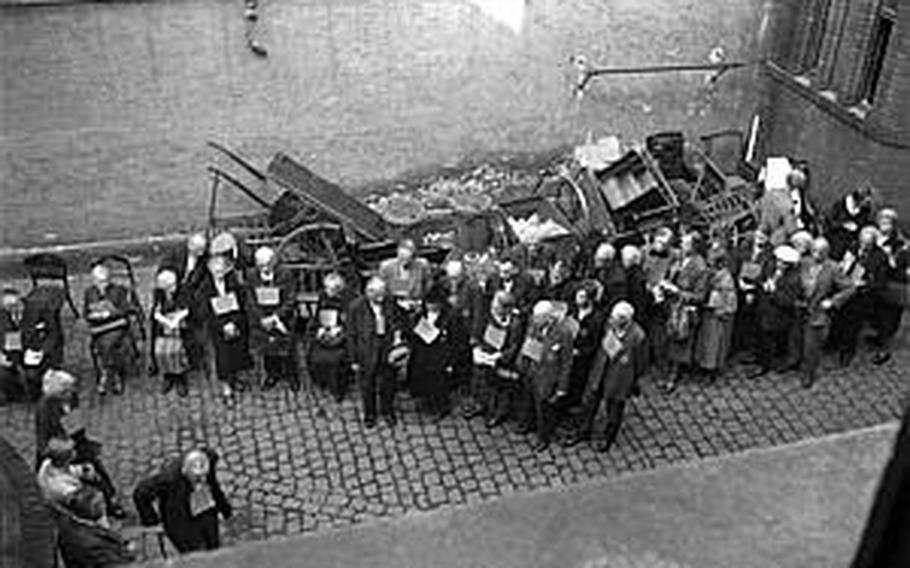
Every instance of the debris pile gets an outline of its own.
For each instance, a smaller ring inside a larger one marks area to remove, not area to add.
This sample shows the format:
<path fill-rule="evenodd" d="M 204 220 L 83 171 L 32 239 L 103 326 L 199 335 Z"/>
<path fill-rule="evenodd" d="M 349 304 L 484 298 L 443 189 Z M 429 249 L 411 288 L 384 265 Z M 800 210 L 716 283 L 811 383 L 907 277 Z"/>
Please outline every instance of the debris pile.
<path fill-rule="evenodd" d="M 456 176 L 439 176 L 407 185 L 397 185 L 391 193 L 383 194 L 377 192 L 366 197 L 366 203 L 392 224 L 407 225 L 438 215 L 445 215 L 455 212 L 475 213 L 490 209 L 497 198 L 510 191 L 531 191 L 539 178 L 536 171 L 524 171 L 505 166 L 486 164 Z"/>
<path fill-rule="evenodd" d="M 517 238 L 520 242 L 528 244 L 539 243 L 547 239 L 559 237 L 570 234 L 569 230 L 551 219 L 542 219 L 536 212 L 525 218 L 517 218 L 509 217 L 508 221 Z"/>

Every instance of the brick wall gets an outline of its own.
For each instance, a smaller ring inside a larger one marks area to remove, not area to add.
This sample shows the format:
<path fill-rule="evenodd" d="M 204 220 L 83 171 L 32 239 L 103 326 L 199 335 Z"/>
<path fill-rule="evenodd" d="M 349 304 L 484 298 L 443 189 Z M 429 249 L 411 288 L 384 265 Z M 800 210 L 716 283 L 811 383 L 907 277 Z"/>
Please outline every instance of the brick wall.
<path fill-rule="evenodd" d="M 849 3 L 849 9 L 844 13 L 846 2 L 832 0 L 829 25 L 837 25 L 845 14 L 844 36 L 840 42 L 831 34 L 826 38 L 822 64 L 834 79 L 830 84 L 823 83 L 824 73 L 807 88 L 783 80 L 770 84 L 765 109 L 766 138 L 764 148 L 767 154 L 777 155 L 788 154 L 809 160 L 812 165 L 815 196 L 824 206 L 861 184 L 871 183 L 880 191 L 882 200 L 897 207 L 905 221 L 910 219 L 910 193 L 906 187 L 910 176 L 910 45 L 908 31 L 910 24 L 910 10 L 901 7 L 885 62 L 877 100 L 864 119 L 858 119 L 847 112 L 865 61 L 872 16 L 879 2 L 870 0 Z M 822 105 L 812 101 L 810 90 L 832 89 L 837 96 L 837 103 Z M 840 43 L 840 50 L 835 52 L 832 46 Z"/>
<path fill-rule="evenodd" d="M 241 1 L 176 0 L 168 2 L 83 3 L 0 9 L 0 80 L 3 86 L 0 132 L 1 244 L 6 246 L 170 232 L 201 223 L 205 216 L 207 187 L 205 139 L 219 139 L 263 162 L 277 149 L 289 151 L 320 173 L 350 188 L 398 176 L 408 171 L 506 151 L 535 152 L 580 142 L 590 128 L 596 134 L 616 133 L 628 142 L 657 130 L 678 129 L 699 133 L 746 125 L 758 94 L 753 70 L 728 74 L 712 100 L 705 97 L 702 74 L 653 77 L 617 77 L 595 81 L 580 106 L 569 94 L 574 75 L 567 63 L 571 53 L 585 52 L 592 62 L 614 65 L 704 61 L 712 47 L 723 44 L 731 59 L 750 59 L 759 49 L 757 33 L 768 0 L 500 0 L 511 5 L 528 6 L 518 33 L 467 0 L 273 0 L 263 2 L 261 39 L 270 57 L 258 60 L 244 46 Z M 250 205 L 240 198 L 228 204 L 234 211 Z"/>

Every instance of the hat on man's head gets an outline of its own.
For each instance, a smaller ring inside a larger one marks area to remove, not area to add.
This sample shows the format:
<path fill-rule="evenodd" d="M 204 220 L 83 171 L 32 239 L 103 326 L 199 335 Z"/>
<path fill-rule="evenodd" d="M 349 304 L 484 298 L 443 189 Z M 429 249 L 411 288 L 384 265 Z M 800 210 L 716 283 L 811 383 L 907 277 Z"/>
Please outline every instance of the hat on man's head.
<path fill-rule="evenodd" d="M 776 258 L 782 262 L 789 264 L 797 264 L 800 259 L 800 253 L 793 247 L 786 245 L 776 247 L 774 253 Z"/>

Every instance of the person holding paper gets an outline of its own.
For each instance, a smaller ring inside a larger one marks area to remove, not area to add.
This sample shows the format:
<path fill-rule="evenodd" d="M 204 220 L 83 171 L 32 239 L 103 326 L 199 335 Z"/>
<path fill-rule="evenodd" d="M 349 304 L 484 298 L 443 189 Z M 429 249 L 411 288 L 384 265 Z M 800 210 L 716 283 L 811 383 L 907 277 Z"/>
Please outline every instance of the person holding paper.
<path fill-rule="evenodd" d="M 35 402 L 41 396 L 42 378 L 47 370 L 60 368 L 63 363 L 65 338 L 61 320 L 61 311 L 66 295 L 62 287 L 44 284 L 32 289 L 25 297 L 22 324 L 23 353 L 22 362 L 28 399 Z"/>
<path fill-rule="evenodd" d="M 854 252 L 848 252 L 839 266 L 854 284 L 855 292 L 833 316 L 831 326 L 832 342 L 837 349 L 840 363 L 843 367 L 849 366 L 856 353 L 859 335 L 867 323 L 874 327 L 876 325 L 875 316 L 881 313 L 876 311 L 876 307 L 884 295 L 887 286 L 889 266 L 888 256 L 878 244 L 880 234 L 875 226 L 870 225 L 862 228 L 859 233 L 858 245 Z"/>
<path fill-rule="evenodd" d="M 572 447 L 583 441 L 591 439 L 596 415 L 602 404 L 606 406 L 606 427 L 603 437 L 594 448 L 600 452 L 608 452 L 619 433 L 626 403 L 640 377 L 646 372 L 648 364 L 647 344 L 644 331 L 634 320 L 634 308 L 628 302 L 620 301 L 613 307 L 606 327 L 600 341 L 584 392 L 582 419 L 576 431 L 563 442 L 564 447 Z"/>
<path fill-rule="evenodd" d="M 176 273 L 170 269 L 163 269 L 157 275 L 151 310 L 151 342 L 150 359 L 152 363 L 152 374 L 161 374 L 163 382 L 162 387 L 162 394 L 166 394 L 176 387 L 179 397 L 184 398 L 189 394 L 186 374 L 189 368 L 189 364 L 186 347 L 186 340 L 189 333 L 187 323 L 189 312 L 185 299 L 178 293 L 178 282 Z"/>
<path fill-rule="evenodd" d="M 316 309 L 316 317 L 309 321 L 307 365 L 310 375 L 316 384 L 328 389 L 338 403 L 342 402 L 347 392 L 349 379 L 349 366 L 346 349 L 348 329 L 346 317 L 350 302 L 350 295 L 345 281 L 341 274 L 333 272 L 323 278 L 323 288 L 319 294 Z"/>
<path fill-rule="evenodd" d="M 347 335 L 347 359 L 356 378 L 359 382 L 363 401 L 363 416 L 365 428 L 375 428 L 378 415 L 383 415 L 390 426 L 397 424 L 394 405 L 396 371 L 389 357 L 393 347 L 401 341 L 403 316 L 397 303 L 388 293 L 386 281 L 377 275 L 368 280 L 364 295 L 352 301 L 347 317 L 349 331 Z"/>
<path fill-rule="evenodd" d="M 707 374 L 708 383 L 713 383 L 726 366 L 732 340 L 734 318 L 738 308 L 738 299 L 735 281 L 729 267 L 729 261 L 726 249 L 721 241 L 714 241 L 708 252 L 708 262 L 711 272 L 709 283 L 708 299 L 704 309 L 695 348 L 695 360 L 701 371 Z"/>
<path fill-rule="evenodd" d="M 175 272 L 177 279 L 177 294 L 184 299 L 191 299 L 195 296 L 199 286 L 207 274 L 208 240 L 204 233 L 198 232 L 190 235 L 184 244 L 179 245 L 168 252 L 159 263 L 159 272 L 166 269 Z M 205 346 L 208 340 L 205 333 L 205 322 L 190 317 L 186 319 L 185 347 L 190 366 L 194 370 L 201 371 L 205 370 Z"/>
<path fill-rule="evenodd" d="M 253 367 L 253 361 L 249 351 L 250 329 L 247 308 L 246 288 L 242 285 L 229 259 L 221 255 L 213 255 L 207 261 L 208 273 L 201 283 L 191 308 L 191 318 L 193 310 L 197 311 L 196 317 L 207 324 L 215 355 L 215 372 L 222 386 L 222 397 L 225 402 L 233 401 L 237 390 L 245 390 L 246 385 L 240 378 L 241 373 Z"/>
<path fill-rule="evenodd" d="M 410 354 L 407 366 L 407 381 L 410 392 L 436 420 L 441 420 L 451 412 L 449 396 L 455 369 L 459 358 L 468 346 L 468 334 L 463 321 L 449 306 L 446 291 L 443 287 L 436 287 L 428 291 L 420 310 L 411 320 L 410 324 L 404 331 L 404 337 L 410 348 Z"/>
<path fill-rule="evenodd" d="M 277 266 L 277 258 L 274 250 L 269 247 L 261 247 L 254 253 L 255 271 L 247 277 L 249 292 L 247 296 L 250 302 L 249 309 L 251 325 L 251 344 L 254 350 L 261 359 L 265 375 L 264 388 L 271 388 L 283 379 L 289 381 L 291 389 L 296 392 L 301 385 L 298 376 L 295 335 L 297 302 L 297 281 L 294 274 Z"/>
<path fill-rule="evenodd" d="M 463 407 L 463 417 L 468 420 L 481 416 L 486 417 L 486 427 L 491 428 L 501 425 L 507 418 L 511 407 L 520 389 L 520 376 L 514 366 L 524 337 L 524 325 L 520 312 L 516 309 L 515 299 L 510 293 L 500 290 L 494 294 L 489 309 L 479 317 L 472 331 L 472 359 L 474 364 L 470 391 L 471 403 Z"/>
<path fill-rule="evenodd" d="M 524 381 L 523 420 L 519 430 L 525 433 L 536 430 L 537 441 L 534 447 L 535 451 L 542 451 L 548 448 L 556 425 L 558 404 L 568 393 L 573 356 L 573 333 L 564 316 L 553 302 L 540 300 L 534 307 L 526 335 L 519 353 L 517 367 Z"/>
<path fill-rule="evenodd" d="M 23 348 L 22 331 L 24 312 L 24 305 L 18 290 L 11 288 L 3 289 L 0 305 L 0 352 L 0 395 L 3 401 L 16 401 L 22 399 L 26 392 L 24 373 L 22 367 Z"/>
<path fill-rule="evenodd" d="M 843 306 L 855 292 L 856 284 L 841 269 L 836 262 L 828 257 L 830 243 L 823 237 L 817 237 L 812 244 L 812 262 L 804 265 L 801 273 L 806 303 L 806 308 L 803 313 L 802 326 L 802 378 L 801 383 L 804 388 L 811 388 L 816 380 L 822 351 L 828 336 L 832 317 L 836 310 Z"/>
<path fill-rule="evenodd" d="M 162 525 L 165 533 L 174 546 L 181 554 L 200 550 L 214 550 L 220 547 L 220 535 L 219 518 L 230 519 L 233 514 L 233 509 L 218 480 L 216 469 L 219 458 L 216 452 L 208 448 L 195 448 L 170 461 L 158 472 L 142 480 L 135 488 L 133 498 L 142 526 Z"/>
<path fill-rule="evenodd" d="M 781 245 L 774 249 L 775 264 L 773 270 L 761 280 L 756 299 L 756 311 L 760 334 L 757 359 L 758 367 L 750 374 L 750 378 L 758 378 L 770 372 L 775 366 L 775 361 L 782 352 L 786 353 L 786 359 L 777 368 L 784 370 L 798 364 L 798 352 L 800 345 L 794 340 L 800 336 L 793 329 L 800 325 L 799 312 L 805 304 L 805 295 L 801 278 L 800 253 L 788 245 Z"/>
<path fill-rule="evenodd" d="M 101 373 L 97 387 L 98 394 L 106 395 L 109 384 L 115 394 L 121 394 L 124 380 L 130 368 L 130 359 L 135 356 L 131 348 L 129 316 L 136 311 L 132 293 L 127 287 L 111 281 L 110 271 L 104 264 L 96 264 L 91 271 L 92 285 L 84 292 L 83 314 L 88 324 L 91 337 L 91 348 L 100 368 Z"/>
<path fill-rule="evenodd" d="M 668 324 L 670 313 L 670 302 L 661 285 L 668 277 L 670 268 L 679 253 L 671 246 L 675 235 L 669 227 L 660 227 L 655 232 L 651 242 L 645 249 L 643 268 L 648 292 L 650 296 L 647 312 L 639 316 L 647 335 L 650 353 L 650 359 L 656 379 L 660 381 L 666 381 L 669 373 L 668 345 L 669 341 Z"/>

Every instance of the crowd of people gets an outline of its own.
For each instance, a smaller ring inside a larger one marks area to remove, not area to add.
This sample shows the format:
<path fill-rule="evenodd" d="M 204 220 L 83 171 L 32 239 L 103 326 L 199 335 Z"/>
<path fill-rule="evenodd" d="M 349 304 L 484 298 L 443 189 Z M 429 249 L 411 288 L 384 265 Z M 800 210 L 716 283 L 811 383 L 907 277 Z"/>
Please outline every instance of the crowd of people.
<path fill-rule="evenodd" d="M 806 389 L 818 382 L 824 352 L 833 352 L 841 366 L 851 365 L 866 327 L 871 329 L 871 364 L 886 364 L 906 300 L 910 247 L 900 232 L 893 208 L 875 208 L 869 188 L 852 191 L 822 215 L 811 204 L 806 173 L 793 169 L 780 187 L 766 187 L 760 202 L 760 225 L 740 240 L 683 228 L 659 227 L 637 243 L 618 243 L 595 236 L 581 242 L 525 245 L 475 254 L 453 253 L 438 267 L 419 256 L 414 241 L 402 239 L 394 256 L 365 278 L 335 270 L 325 275 L 316 301 L 305 311 L 298 306 L 298 281 L 267 246 L 248 254 L 231 234 L 195 234 L 159 262 L 150 313 L 150 362 L 164 392 L 186 397 L 194 370 L 216 375 L 224 403 L 234 404 L 256 376 L 263 390 L 283 383 L 298 391 L 304 366 L 315 385 L 342 402 L 356 384 L 365 428 L 397 424 L 397 393 L 406 389 L 432 419 L 482 420 L 492 430 L 511 424 L 520 432 L 534 433 L 534 447 L 541 451 L 557 441 L 567 448 L 586 441 L 604 453 L 616 442 L 628 401 L 640 393 L 643 376 L 669 397 L 683 382 L 708 387 L 723 377 L 734 357 L 748 366 L 747 377 L 794 372 Z M 38 400 L 36 468 L 45 495 L 77 516 L 92 519 L 123 514 L 117 493 L 83 428 L 70 417 L 78 407 L 75 380 L 63 370 L 59 296 L 24 300 L 16 290 L 5 289 L 0 317 L 4 343 L 0 365 L 5 390 L 22 383 L 26 395 Z M 217 547 L 217 515 L 230 516 L 230 507 L 214 476 L 215 453 L 199 448 L 136 488 L 134 499 L 144 524 L 164 521 L 172 541 L 182 550 Z M 100 264 L 92 268 L 92 285 L 85 293 L 84 311 L 99 372 L 98 393 L 120 392 L 135 354 L 129 330 L 137 299 Z M 595 433 L 601 408 L 607 416 Z"/>

